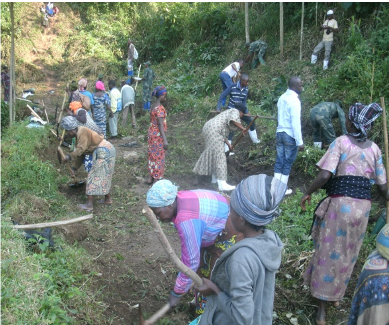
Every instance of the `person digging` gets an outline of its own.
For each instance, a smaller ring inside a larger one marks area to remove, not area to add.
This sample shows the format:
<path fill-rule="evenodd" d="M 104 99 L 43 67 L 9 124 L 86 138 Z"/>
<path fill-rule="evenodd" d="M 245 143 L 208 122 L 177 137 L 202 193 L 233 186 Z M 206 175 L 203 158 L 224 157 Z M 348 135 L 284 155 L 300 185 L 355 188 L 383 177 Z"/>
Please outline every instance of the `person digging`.
<path fill-rule="evenodd" d="M 73 162 L 73 166 L 71 169 L 71 176 L 74 177 L 76 172 L 83 163 L 86 155 L 92 155 L 92 164 L 88 166 L 87 171 L 88 173 L 86 187 L 87 202 L 84 204 L 78 204 L 78 207 L 89 212 L 93 212 L 93 200 L 94 196 L 104 196 L 104 199 L 98 202 L 104 204 L 111 205 L 112 201 L 110 193 L 112 178 L 114 171 L 116 153 L 116 149 L 111 143 L 104 139 L 104 136 L 95 132 L 88 128 L 78 125 L 77 119 L 72 116 L 66 116 L 61 121 L 61 126 L 66 132 L 66 138 L 76 138 L 77 145 L 75 150 L 69 154 L 65 155 L 64 162 Z"/>

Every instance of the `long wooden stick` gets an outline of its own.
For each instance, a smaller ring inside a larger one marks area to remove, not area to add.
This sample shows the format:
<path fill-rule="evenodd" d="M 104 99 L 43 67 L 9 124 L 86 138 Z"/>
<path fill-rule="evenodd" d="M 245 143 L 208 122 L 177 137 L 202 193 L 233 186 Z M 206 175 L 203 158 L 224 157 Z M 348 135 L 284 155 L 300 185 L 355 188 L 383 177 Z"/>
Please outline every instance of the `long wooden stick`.
<path fill-rule="evenodd" d="M 14 225 L 13 227 L 17 229 L 36 229 L 50 227 L 62 226 L 79 222 L 93 218 L 93 214 L 83 216 L 67 220 L 51 222 L 34 224 L 22 225 Z"/>
<path fill-rule="evenodd" d="M 387 125 L 386 114 L 385 101 L 384 97 L 382 97 L 380 98 L 381 102 L 381 106 L 383 110 L 382 118 L 383 120 L 384 140 L 385 153 L 386 169 L 387 175 L 389 175 L 389 162 L 388 143 L 388 136 Z M 386 204 L 386 223 L 389 224 L 389 201 L 387 201 Z"/>
<path fill-rule="evenodd" d="M 43 119 L 27 104 L 26 106 L 28 107 L 32 114 L 33 115 L 37 118 L 42 122 L 44 123 L 41 124 L 46 124 L 45 120 L 44 122 Z"/>
<path fill-rule="evenodd" d="M 146 216 L 153 228 L 162 246 L 172 262 L 175 264 L 179 271 L 183 273 L 193 280 L 193 281 L 197 286 L 201 286 L 203 283 L 202 279 L 191 269 L 187 265 L 183 264 L 174 251 L 164 233 L 154 213 L 149 207 L 145 207 L 144 210 Z M 155 314 L 145 321 L 141 317 L 141 325 L 151 325 L 158 321 L 162 317 L 170 310 L 170 306 L 168 302 L 159 310 Z"/>
<path fill-rule="evenodd" d="M 141 67 L 141 63 L 138 70 L 138 78 L 139 78 Z M 135 88 L 135 92 L 136 91 L 138 83 L 138 79 L 136 82 Z"/>
<path fill-rule="evenodd" d="M 258 117 L 260 119 L 267 119 L 277 121 L 277 118 L 275 117 L 266 116 L 252 115 L 248 114 L 244 114 L 244 116 L 253 117 Z"/>
<path fill-rule="evenodd" d="M 243 131 L 242 131 L 235 141 L 232 146 L 232 149 L 234 149 L 234 148 L 237 144 L 242 139 L 244 135 Z M 251 126 L 257 118 L 257 116 L 255 116 L 253 120 L 250 123 L 245 130 L 246 133 L 250 128 Z M 226 156 L 228 157 L 230 153 L 230 151 L 226 151 L 228 152 L 225 152 Z"/>

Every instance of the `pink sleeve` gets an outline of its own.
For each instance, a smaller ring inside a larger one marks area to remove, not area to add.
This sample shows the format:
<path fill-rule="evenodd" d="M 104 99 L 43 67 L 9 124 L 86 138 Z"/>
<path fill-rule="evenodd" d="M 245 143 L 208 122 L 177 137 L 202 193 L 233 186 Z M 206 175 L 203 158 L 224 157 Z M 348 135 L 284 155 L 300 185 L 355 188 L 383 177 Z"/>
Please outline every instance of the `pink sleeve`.
<path fill-rule="evenodd" d="M 335 175 L 336 173 L 337 167 L 339 163 L 341 154 L 341 138 L 336 138 L 330 145 L 327 151 L 316 165 L 321 169 L 329 171 L 333 174 Z"/>

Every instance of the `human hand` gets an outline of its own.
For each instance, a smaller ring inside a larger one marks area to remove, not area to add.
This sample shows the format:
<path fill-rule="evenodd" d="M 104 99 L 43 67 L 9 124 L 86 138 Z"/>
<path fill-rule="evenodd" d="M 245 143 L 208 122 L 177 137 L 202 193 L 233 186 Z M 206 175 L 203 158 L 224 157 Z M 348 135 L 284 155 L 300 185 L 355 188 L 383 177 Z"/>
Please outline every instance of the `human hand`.
<path fill-rule="evenodd" d="M 298 150 L 300 151 L 304 151 L 305 149 L 305 147 L 306 146 L 302 145 L 298 147 L 300 148 Z"/>
<path fill-rule="evenodd" d="M 177 306 L 180 302 L 181 298 L 181 296 L 176 296 L 171 293 L 170 294 L 168 298 L 168 301 L 171 308 L 173 308 Z"/>
<path fill-rule="evenodd" d="M 202 277 L 203 283 L 201 286 L 194 286 L 194 289 L 198 291 L 204 295 L 205 296 L 207 296 L 212 295 L 218 293 L 215 291 L 221 291 L 216 289 L 218 289 L 218 288 L 215 283 L 214 283 L 210 280 Z"/>
<path fill-rule="evenodd" d="M 113 113 L 112 110 L 109 114 L 109 118 L 113 118 Z"/>
<path fill-rule="evenodd" d="M 304 195 L 301 201 L 300 205 L 302 210 L 305 211 L 306 211 L 306 201 L 308 201 L 308 205 L 312 204 L 311 203 L 311 195 Z"/>
<path fill-rule="evenodd" d="M 164 147 L 163 145 L 164 150 L 168 150 L 168 142 L 166 141 L 164 141 Z"/>

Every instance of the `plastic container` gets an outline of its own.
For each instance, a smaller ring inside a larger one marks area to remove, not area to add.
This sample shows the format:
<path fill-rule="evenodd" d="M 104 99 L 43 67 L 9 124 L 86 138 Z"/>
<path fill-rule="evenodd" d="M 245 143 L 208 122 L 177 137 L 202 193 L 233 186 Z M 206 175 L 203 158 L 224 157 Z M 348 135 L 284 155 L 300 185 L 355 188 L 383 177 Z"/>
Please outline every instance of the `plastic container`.
<path fill-rule="evenodd" d="M 371 234 L 378 234 L 383 227 L 386 223 L 386 209 L 384 209 L 382 213 L 378 219 L 374 228 Z"/>

